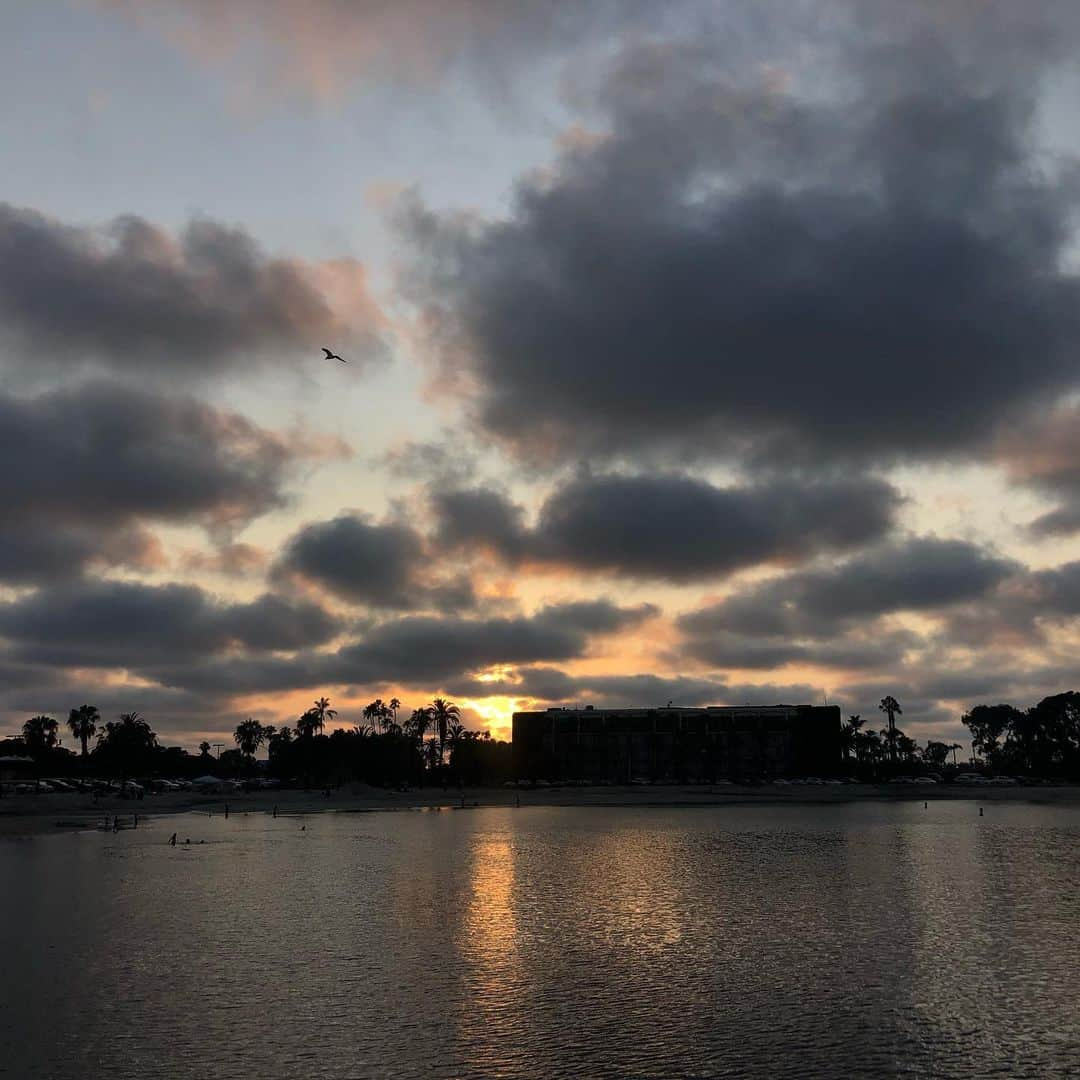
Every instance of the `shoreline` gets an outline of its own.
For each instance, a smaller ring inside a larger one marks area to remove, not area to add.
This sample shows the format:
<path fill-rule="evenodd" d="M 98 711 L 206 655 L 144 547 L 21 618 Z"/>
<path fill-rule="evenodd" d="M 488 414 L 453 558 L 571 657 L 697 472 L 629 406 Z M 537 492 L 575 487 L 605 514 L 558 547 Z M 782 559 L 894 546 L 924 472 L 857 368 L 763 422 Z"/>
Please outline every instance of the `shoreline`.
<path fill-rule="evenodd" d="M 99 797 L 78 793 L 9 796 L 0 801 L 0 840 L 97 828 L 106 816 L 158 818 L 193 812 L 224 813 L 227 804 L 230 813 L 272 813 L 276 806 L 280 815 L 293 816 L 331 811 L 366 812 L 447 808 L 472 807 L 519 806 L 680 808 L 737 805 L 819 805 L 863 801 L 887 802 L 961 800 L 985 802 L 1025 802 L 1049 805 L 1080 805 L 1080 785 L 990 786 L 859 784 L 832 787 L 709 785 L 516 789 L 512 788 L 422 789 L 399 792 L 354 785 L 335 790 L 328 799 L 320 790 L 236 792 L 227 796 L 175 792 L 148 796 L 141 800 Z"/>

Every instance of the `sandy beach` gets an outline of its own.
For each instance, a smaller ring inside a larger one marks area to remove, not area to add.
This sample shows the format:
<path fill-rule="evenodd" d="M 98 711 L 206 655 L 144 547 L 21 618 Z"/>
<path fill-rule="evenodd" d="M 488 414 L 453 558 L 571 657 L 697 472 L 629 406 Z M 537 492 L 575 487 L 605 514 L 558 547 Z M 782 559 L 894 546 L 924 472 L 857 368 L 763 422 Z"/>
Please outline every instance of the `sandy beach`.
<path fill-rule="evenodd" d="M 528 788 L 413 789 L 404 793 L 357 785 L 334 789 L 329 797 L 319 790 L 286 790 L 203 795 L 190 792 L 162 793 L 139 800 L 74 793 L 10 796 L 0 799 L 0 839 L 99 827 L 108 815 L 129 826 L 135 814 L 141 819 L 191 812 L 222 813 L 258 813 L 294 815 L 328 812 L 396 811 L 440 807 L 485 806 L 562 806 L 703 806 L 789 803 L 810 805 L 860 800 L 917 801 L 948 799 L 983 802 L 1016 801 L 1057 805 L 1080 804 L 1080 785 L 996 786 L 859 784 L 836 786 L 802 786 L 678 785 L 625 787 L 619 786 Z"/>

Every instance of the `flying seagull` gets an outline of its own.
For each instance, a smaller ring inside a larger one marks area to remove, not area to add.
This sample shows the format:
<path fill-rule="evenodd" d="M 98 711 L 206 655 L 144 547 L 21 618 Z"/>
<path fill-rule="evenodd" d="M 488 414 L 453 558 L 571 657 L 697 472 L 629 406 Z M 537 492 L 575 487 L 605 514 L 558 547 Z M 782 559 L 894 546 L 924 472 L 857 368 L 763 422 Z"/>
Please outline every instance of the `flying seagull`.
<path fill-rule="evenodd" d="M 336 359 L 344 363 L 348 363 L 345 359 L 323 346 L 323 351 L 325 355 L 326 359 Z"/>

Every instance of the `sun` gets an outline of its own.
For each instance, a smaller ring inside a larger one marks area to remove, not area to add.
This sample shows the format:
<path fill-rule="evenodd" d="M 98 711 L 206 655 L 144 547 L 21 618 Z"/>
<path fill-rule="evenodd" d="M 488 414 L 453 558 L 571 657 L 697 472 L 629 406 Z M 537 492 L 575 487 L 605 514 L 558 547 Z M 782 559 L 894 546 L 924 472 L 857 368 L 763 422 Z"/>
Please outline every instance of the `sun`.
<path fill-rule="evenodd" d="M 463 699 L 461 704 L 476 715 L 482 722 L 482 727 L 489 731 L 493 739 L 510 740 L 513 713 L 519 710 L 519 699 L 508 697 L 491 697 L 480 699 Z"/>

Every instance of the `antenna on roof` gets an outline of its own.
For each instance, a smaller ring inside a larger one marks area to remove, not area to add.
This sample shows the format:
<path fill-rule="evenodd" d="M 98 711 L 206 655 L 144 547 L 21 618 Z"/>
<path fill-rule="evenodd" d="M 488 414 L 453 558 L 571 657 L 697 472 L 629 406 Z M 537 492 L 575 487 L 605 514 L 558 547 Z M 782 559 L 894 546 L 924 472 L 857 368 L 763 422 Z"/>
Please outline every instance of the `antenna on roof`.
<path fill-rule="evenodd" d="M 826 707 L 828 705 L 827 688 L 823 692 L 823 703 Z"/>

